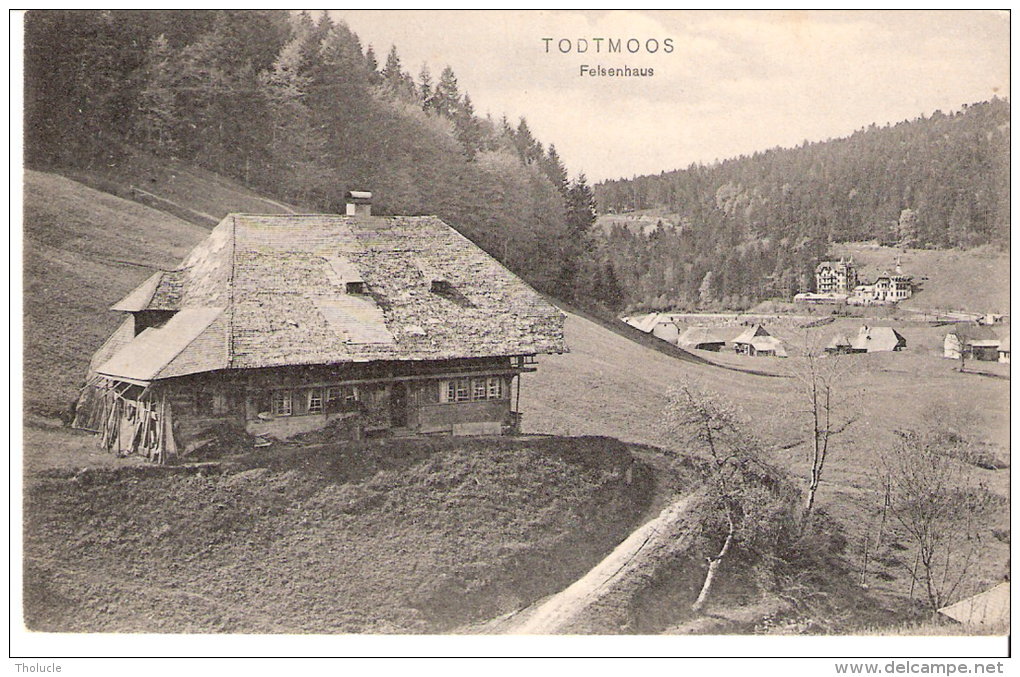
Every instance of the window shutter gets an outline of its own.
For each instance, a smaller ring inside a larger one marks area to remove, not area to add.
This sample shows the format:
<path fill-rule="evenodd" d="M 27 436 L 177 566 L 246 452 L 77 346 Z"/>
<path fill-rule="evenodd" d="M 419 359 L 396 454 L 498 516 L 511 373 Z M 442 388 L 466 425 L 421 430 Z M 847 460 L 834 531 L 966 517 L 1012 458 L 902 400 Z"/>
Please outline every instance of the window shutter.
<path fill-rule="evenodd" d="M 439 403 L 449 403 L 449 381 L 438 381 L 439 387 Z"/>

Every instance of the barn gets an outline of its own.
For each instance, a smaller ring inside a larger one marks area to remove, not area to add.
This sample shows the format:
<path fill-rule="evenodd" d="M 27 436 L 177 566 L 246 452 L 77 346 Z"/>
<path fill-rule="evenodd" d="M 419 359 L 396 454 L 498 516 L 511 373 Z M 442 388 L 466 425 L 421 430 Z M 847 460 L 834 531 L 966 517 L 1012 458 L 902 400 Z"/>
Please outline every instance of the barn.
<path fill-rule="evenodd" d="M 76 407 L 74 426 L 100 433 L 103 446 L 121 454 L 140 453 L 157 462 L 186 455 L 225 427 L 259 437 L 283 439 L 322 428 L 342 439 L 379 435 L 454 434 L 499 434 L 519 429 L 520 374 L 535 370 L 535 355 L 565 352 L 563 314 L 512 273 L 436 216 L 372 217 L 366 193 L 359 193 L 348 207 L 348 215 L 227 215 L 175 270 L 157 272 L 111 309 L 126 314 L 123 323 L 96 353 Z"/>
<path fill-rule="evenodd" d="M 697 349 L 718 352 L 722 350 L 725 345 L 725 339 L 718 335 L 710 329 L 703 327 L 691 327 L 680 334 L 677 340 L 677 344 L 684 349 Z"/>
<path fill-rule="evenodd" d="M 901 334 L 891 327 L 871 327 L 866 325 L 861 327 L 858 333 L 851 341 L 851 352 L 860 353 L 899 351 L 906 347 L 907 343 L 905 338 Z"/>

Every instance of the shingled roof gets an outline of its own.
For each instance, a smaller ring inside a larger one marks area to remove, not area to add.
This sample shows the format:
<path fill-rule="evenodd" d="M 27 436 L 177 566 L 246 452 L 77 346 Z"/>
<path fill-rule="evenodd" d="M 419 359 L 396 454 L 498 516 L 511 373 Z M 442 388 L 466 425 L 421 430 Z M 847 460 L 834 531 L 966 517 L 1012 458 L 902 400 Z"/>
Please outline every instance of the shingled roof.
<path fill-rule="evenodd" d="M 733 339 L 733 343 L 738 344 L 751 344 L 756 337 L 769 337 L 771 336 L 763 326 L 759 324 L 752 324 L 735 338 Z"/>
<path fill-rule="evenodd" d="M 112 308 L 120 310 L 151 310 L 222 309 L 223 316 L 178 349 L 180 355 L 217 341 L 202 341 L 202 333 L 215 329 L 226 334 L 226 360 L 220 351 L 204 363 L 200 355 L 190 355 L 196 364 L 225 364 L 227 369 L 388 360 L 430 360 L 566 352 L 563 335 L 564 315 L 516 276 L 437 217 L 351 217 L 331 215 L 259 215 L 231 214 L 224 218 L 175 270 L 156 274 Z M 122 350 L 139 351 L 132 343 L 154 340 L 144 332 Z M 173 329 L 171 321 L 158 332 Z"/>

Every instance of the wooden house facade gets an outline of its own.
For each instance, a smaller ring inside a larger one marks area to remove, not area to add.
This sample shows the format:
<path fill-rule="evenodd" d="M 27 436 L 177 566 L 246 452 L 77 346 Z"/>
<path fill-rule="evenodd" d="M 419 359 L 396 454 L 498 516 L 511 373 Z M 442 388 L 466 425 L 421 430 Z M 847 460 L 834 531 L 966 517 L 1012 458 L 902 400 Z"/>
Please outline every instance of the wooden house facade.
<path fill-rule="evenodd" d="M 99 433 L 104 446 L 120 453 L 141 453 L 159 462 L 189 453 L 226 425 L 258 437 L 282 439 L 323 428 L 340 439 L 380 434 L 500 434 L 518 430 L 520 415 L 515 406 L 522 374 L 534 370 L 536 354 L 565 352 L 563 314 L 522 281 L 437 217 L 371 217 L 365 194 L 360 194 L 353 215 L 228 215 L 175 271 L 159 271 L 112 308 L 128 316 L 96 354 L 76 409 L 75 426 Z"/>

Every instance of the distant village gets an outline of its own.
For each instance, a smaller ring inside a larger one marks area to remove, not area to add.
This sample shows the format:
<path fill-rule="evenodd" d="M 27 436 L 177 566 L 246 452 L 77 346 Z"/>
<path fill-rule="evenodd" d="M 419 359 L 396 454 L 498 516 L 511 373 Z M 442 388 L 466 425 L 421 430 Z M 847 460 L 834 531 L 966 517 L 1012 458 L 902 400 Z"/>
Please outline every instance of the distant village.
<path fill-rule="evenodd" d="M 682 349 L 721 352 L 728 350 L 746 357 L 788 357 L 789 351 L 785 341 L 769 332 L 765 325 L 769 323 L 787 328 L 809 329 L 823 326 L 833 321 L 832 317 L 790 314 L 767 314 L 683 313 L 654 312 L 623 317 L 623 321 L 635 328 Z M 898 259 L 894 272 L 882 272 L 870 283 L 863 284 L 852 256 L 819 262 L 815 270 L 815 292 L 796 294 L 793 300 L 797 307 L 828 306 L 895 306 L 914 294 L 913 276 L 904 273 Z M 1008 327 L 998 332 L 990 325 L 1001 325 L 1009 319 L 1001 315 L 986 314 L 967 317 L 950 317 L 949 321 L 933 320 L 932 324 L 948 326 L 942 345 L 942 357 L 963 361 L 970 360 L 1010 363 L 1010 338 Z M 835 332 L 823 347 L 826 354 L 844 354 L 901 351 L 907 347 L 907 339 L 892 326 L 874 326 L 867 317 L 856 332 Z"/>

